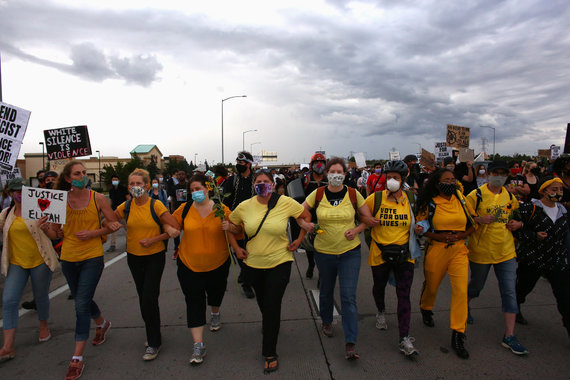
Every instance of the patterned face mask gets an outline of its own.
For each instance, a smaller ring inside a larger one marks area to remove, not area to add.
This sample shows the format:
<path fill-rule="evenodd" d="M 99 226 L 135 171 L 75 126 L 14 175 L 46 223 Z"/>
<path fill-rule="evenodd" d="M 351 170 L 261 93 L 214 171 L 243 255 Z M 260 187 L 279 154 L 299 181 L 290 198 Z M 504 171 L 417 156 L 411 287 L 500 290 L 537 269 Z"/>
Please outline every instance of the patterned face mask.
<path fill-rule="evenodd" d="M 556 193 L 552 194 L 546 193 L 546 197 L 551 201 L 554 202 L 560 202 L 562 199 L 563 193 Z"/>
<path fill-rule="evenodd" d="M 261 197 L 266 197 L 271 194 L 271 193 L 273 189 L 272 184 L 268 183 L 259 183 L 254 185 L 254 188 L 257 195 Z"/>
<path fill-rule="evenodd" d="M 454 183 L 442 183 L 440 182 L 438 186 L 440 191 L 444 194 L 448 196 L 450 196 L 454 194 L 456 190 L 456 184 Z"/>
<path fill-rule="evenodd" d="M 327 176 L 328 181 L 330 185 L 334 187 L 338 187 L 342 185 L 345 178 L 345 176 L 344 174 L 336 173 L 329 173 Z"/>
<path fill-rule="evenodd" d="M 139 198 L 144 195 L 145 191 L 145 190 L 143 187 L 139 186 L 134 186 L 129 189 L 131 194 L 134 198 Z"/>

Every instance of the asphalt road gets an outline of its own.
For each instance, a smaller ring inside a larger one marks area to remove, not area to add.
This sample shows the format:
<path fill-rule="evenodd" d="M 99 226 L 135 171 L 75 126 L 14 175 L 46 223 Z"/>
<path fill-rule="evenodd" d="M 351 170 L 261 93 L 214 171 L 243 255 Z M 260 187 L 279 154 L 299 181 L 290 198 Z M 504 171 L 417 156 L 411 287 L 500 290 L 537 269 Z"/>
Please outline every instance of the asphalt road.
<path fill-rule="evenodd" d="M 480 297 L 472 302 L 473 325 L 468 325 L 466 346 L 471 356 L 469 360 L 461 360 L 451 351 L 449 322 L 450 288 L 447 278 L 443 281 L 434 311 L 436 326 L 430 329 L 422 324 L 419 309 L 419 300 L 423 274 L 421 265 L 416 269 L 412 293 L 413 310 L 410 334 L 415 337 L 420 356 L 413 360 L 407 359 L 398 351 L 398 340 L 395 289 L 388 285 L 386 300 L 388 331 L 380 331 L 375 328 L 375 307 L 371 292 L 372 284 L 371 272 L 367 264 L 367 248 L 363 248 L 362 261 L 357 298 L 359 313 L 359 338 L 357 347 L 361 360 L 349 362 L 344 359 L 344 338 L 340 321 L 336 325 L 334 338 L 324 337 L 320 332 L 320 322 L 309 290 L 316 289 L 318 271 L 310 281 L 304 277 L 307 263 L 303 252 L 297 253 L 290 281 L 283 302 L 282 321 L 278 346 L 280 370 L 264 376 L 261 352 L 261 315 L 254 300 L 246 299 L 239 291 L 236 281 L 238 268 L 231 269 L 228 287 L 222 306 L 222 329 L 214 334 L 206 329 L 204 338 L 208 351 L 204 363 L 196 368 L 187 363 L 193 349 L 190 333 L 186 327 L 185 302 L 176 277 L 176 264 L 172 259 L 172 241 L 168 252 L 160 299 L 162 322 L 163 346 L 158 358 L 151 362 L 143 362 L 145 334 L 134 285 L 124 257 L 125 238 L 123 233 L 118 240 L 118 253 L 106 255 L 106 262 L 115 261 L 105 269 L 95 297 L 105 317 L 114 323 L 106 342 L 99 347 L 88 346 L 85 353 L 86 367 L 81 379 L 157 379 L 164 378 L 239 379 L 271 378 L 276 379 L 478 379 L 570 379 L 570 340 L 563 326 L 548 282 L 542 278 L 524 306 L 524 313 L 531 324 L 515 328 L 519 340 L 531 351 L 526 357 L 518 357 L 500 345 L 504 325 L 496 279 L 492 273 Z M 30 312 L 21 316 L 16 338 L 16 359 L 0 364 L 0 379 L 63 379 L 73 351 L 75 318 L 73 302 L 67 299 L 68 291 L 61 273 L 55 273 L 51 289 L 60 293 L 52 298 L 50 320 L 52 339 L 45 343 L 37 343 L 39 331 L 36 312 Z M 31 299 L 29 288 L 24 299 Z"/>

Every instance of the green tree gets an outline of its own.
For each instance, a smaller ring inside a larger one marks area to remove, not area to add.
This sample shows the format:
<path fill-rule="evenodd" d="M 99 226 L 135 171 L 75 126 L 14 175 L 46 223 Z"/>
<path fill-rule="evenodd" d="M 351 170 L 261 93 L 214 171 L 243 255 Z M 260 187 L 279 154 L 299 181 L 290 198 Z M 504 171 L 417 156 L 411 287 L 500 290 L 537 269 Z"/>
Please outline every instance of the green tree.
<path fill-rule="evenodd" d="M 140 157 L 136 156 L 124 165 L 124 172 L 119 174 L 121 182 L 126 183 L 128 182 L 128 175 L 133 171 L 138 168 L 142 169 L 146 169 L 146 168 L 143 162 Z M 124 179 L 123 181 L 123 177 L 124 175 Z"/>
<path fill-rule="evenodd" d="M 156 164 L 154 160 L 151 160 L 149 164 L 147 165 L 146 169 L 149 173 L 151 179 L 155 178 L 156 176 L 160 171 Z"/>

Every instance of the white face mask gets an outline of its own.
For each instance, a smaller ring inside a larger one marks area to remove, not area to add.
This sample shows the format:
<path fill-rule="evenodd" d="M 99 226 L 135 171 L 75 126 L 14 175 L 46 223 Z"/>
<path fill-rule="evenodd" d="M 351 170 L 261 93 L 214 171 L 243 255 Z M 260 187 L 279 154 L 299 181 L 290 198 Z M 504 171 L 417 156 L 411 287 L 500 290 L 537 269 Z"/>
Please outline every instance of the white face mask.
<path fill-rule="evenodd" d="M 334 187 L 338 187 L 342 185 L 344 181 L 345 177 L 345 175 L 344 174 L 336 173 L 329 173 L 327 176 L 328 181 L 330 185 Z"/>
<path fill-rule="evenodd" d="M 397 179 L 390 178 L 387 182 L 387 189 L 392 192 L 397 192 L 400 188 L 400 181 L 396 180 Z"/>
<path fill-rule="evenodd" d="M 484 175 L 486 171 L 484 169 L 480 169 L 482 170 L 479 170 L 479 174 Z"/>

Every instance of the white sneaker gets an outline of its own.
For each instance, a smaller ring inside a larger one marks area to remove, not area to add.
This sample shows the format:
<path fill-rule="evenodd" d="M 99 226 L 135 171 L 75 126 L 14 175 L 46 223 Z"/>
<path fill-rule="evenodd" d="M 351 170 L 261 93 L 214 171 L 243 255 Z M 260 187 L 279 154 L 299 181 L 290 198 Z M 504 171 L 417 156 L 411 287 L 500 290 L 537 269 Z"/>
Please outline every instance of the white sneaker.
<path fill-rule="evenodd" d="M 376 314 L 376 328 L 380 330 L 387 330 L 388 327 L 387 324 L 384 312 L 382 312 Z"/>
<path fill-rule="evenodd" d="M 408 336 L 402 338 L 399 344 L 399 348 L 401 352 L 405 354 L 406 356 L 417 355 L 420 353 L 414 348 L 413 343 L 415 342 L 415 338 Z"/>

